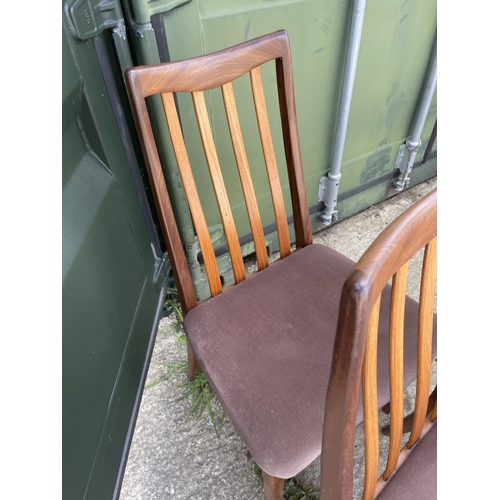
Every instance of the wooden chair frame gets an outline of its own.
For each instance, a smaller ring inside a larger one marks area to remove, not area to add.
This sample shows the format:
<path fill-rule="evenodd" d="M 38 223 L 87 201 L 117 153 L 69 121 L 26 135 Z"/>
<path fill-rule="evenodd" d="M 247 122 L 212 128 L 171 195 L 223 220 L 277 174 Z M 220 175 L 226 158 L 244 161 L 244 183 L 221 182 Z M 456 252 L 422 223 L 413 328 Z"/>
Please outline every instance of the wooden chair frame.
<path fill-rule="evenodd" d="M 125 76 L 148 173 L 152 182 L 153 193 L 173 270 L 182 310 L 184 315 L 198 304 L 167 189 L 146 104 L 146 97 L 161 94 L 176 158 L 202 251 L 212 296 L 222 292 L 214 251 L 195 185 L 173 97 L 173 92 L 191 92 L 195 108 L 206 156 L 226 235 L 236 283 L 245 279 L 242 255 L 214 145 L 202 92 L 221 86 L 236 159 L 249 215 L 259 269 L 267 267 L 267 256 L 263 231 L 240 129 L 231 82 L 246 73 L 250 73 L 258 123 L 275 212 L 281 258 L 291 253 L 288 225 L 274 153 L 267 115 L 259 66 L 272 60 L 276 61 L 277 84 L 283 137 L 292 204 L 297 249 L 312 243 L 312 234 L 305 188 L 298 134 L 290 50 L 287 32 L 282 30 L 215 53 L 181 61 L 127 69 Z M 188 343 L 189 377 L 195 377 L 198 366 Z"/>
<path fill-rule="evenodd" d="M 354 435 L 360 385 L 363 378 L 365 428 L 368 436 L 365 500 L 370 499 L 382 489 L 386 481 L 402 463 L 412 447 L 427 430 L 436 417 L 437 399 L 435 404 L 428 401 L 430 360 L 429 339 L 432 334 L 432 309 L 435 281 L 430 277 L 435 270 L 436 193 L 422 200 L 386 229 L 355 266 L 343 289 L 326 403 L 323 435 L 321 485 L 322 499 L 351 500 Z M 281 259 L 291 254 L 287 219 L 268 120 L 260 68 L 262 64 L 275 60 L 282 131 L 292 203 L 297 251 L 313 242 L 299 143 L 288 33 L 282 30 L 212 54 L 182 61 L 132 68 L 126 71 L 126 81 L 173 273 L 184 316 L 198 304 L 186 257 L 170 201 L 147 108 L 146 98 L 160 93 L 178 166 L 203 256 L 212 297 L 222 293 L 216 259 L 191 168 L 174 100 L 174 92 L 191 92 L 207 163 L 226 235 L 236 284 L 246 279 L 240 246 L 208 118 L 203 92 L 221 87 L 230 134 L 249 217 L 259 272 L 269 265 L 262 226 L 241 131 L 231 82 L 249 72 L 258 125 L 275 214 Z M 391 354 L 391 449 L 387 469 L 382 478 L 377 479 L 378 447 L 372 432 L 377 429 L 376 343 L 380 295 L 389 278 L 393 277 L 390 332 L 392 351 L 397 352 L 401 344 L 408 259 L 424 245 L 426 250 L 422 288 L 418 364 L 417 401 L 410 440 L 401 454 L 401 434 L 404 425 L 402 411 L 402 358 Z M 266 500 L 282 498 L 284 479 L 263 474 Z M 188 342 L 188 376 L 193 379 L 199 366 Z"/>

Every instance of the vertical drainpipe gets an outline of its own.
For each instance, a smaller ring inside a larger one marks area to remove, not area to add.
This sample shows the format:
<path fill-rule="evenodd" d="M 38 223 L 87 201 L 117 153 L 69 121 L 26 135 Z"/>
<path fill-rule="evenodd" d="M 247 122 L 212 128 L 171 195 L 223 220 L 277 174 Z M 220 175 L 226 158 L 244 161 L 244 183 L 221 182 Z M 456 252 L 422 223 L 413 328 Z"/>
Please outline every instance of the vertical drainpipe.
<path fill-rule="evenodd" d="M 338 214 L 335 209 L 337 202 L 341 172 L 341 166 L 351 103 L 360 45 L 365 10 L 366 4 L 366 0 L 353 0 L 352 13 L 343 82 L 336 129 L 332 163 L 329 173 L 320 179 L 318 194 L 318 201 L 324 203 L 325 207 L 324 211 L 320 215 L 320 219 L 324 225 L 330 225 L 333 220 L 338 220 Z"/>
<path fill-rule="evenodd" d="M 396 191 L 403 191 L 409 184 L 409 176 L 418 150 L 421 144 L 421 135 L 433 97 L 437 83 L 437 48 L 435 44 L 431 62 L 425 86 L 410 136 L 400 148 L 398 154 L 395 166 L 400 172 L 398 178 L 392 182 Z"/>

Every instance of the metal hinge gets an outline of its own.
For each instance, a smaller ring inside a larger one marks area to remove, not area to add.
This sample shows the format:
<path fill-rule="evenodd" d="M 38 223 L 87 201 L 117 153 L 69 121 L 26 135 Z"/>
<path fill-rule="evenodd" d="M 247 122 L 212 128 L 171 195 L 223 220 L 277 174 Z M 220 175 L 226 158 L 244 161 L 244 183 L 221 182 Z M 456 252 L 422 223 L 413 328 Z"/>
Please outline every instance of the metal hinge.
<path fill-rule="evenodd" d="M 101 34 L 104 30 L 112 28 L 123 22 L 123 16 L 119 0 L 68 0 L 65 5 L 65 12 L 74 36 L 81 40 L 87 40 Z"/>

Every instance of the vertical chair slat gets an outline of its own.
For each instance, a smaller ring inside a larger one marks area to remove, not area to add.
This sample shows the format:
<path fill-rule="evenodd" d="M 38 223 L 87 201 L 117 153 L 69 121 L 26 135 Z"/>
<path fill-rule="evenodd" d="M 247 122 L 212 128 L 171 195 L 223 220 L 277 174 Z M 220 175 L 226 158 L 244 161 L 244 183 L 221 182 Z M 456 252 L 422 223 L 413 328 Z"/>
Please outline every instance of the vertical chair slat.
<path fill-rule="evenodd" d="M 179 232 L 175 222 L 174 212 L 170 200 L 153 132 L 152 127 L 145 100 L 137 89 L 134 79 L 129 73 L 126 78 L 133 111 L 138 129 L 139 137 L 145 156 L 146 166 L 162 229 L 178 292 L 180 304 L 183 314 L 197 306 L 196 296 Z M 128 72 L 134 72 L 130 68 Z"/>
<path fill-rule="evenodd" d="M 396 468 L 401 448 L 403 430 L 404 408 L 403 389 L 404 391 L 403 350 L 404 326 L 404 318 L 407 278 L 409 262 L 406 262 L 396 273 L 393 277 L 392 287 L 390 317 L 390 394 L 391 398 L 389 455 L 387 461 L 386 469 L 383 474 L 383 479 L 387 480 L 392 473 Z"/>
<path fill-rule="evenodd" d="M 192 92 L 193 101 L 196 114 L 201 137 L 210 174 L 221 216 L 229 250 L 235 281 L 237 284 L 245 279 L 245 272 L 241 250 L 237 233 L 231 209 L 217 155 L 207 111 L 203 91 Z"/>
<path fill-rule="evenodd" d="M 253 237 L 257 261 L 259 271 L 269 266 L 264 234 L 252 180 L 248 161 L 243 140 L 232 84 L 230 83 L 221 86 L 227 119 L 237 165 L 247 208 Z"/>
<path fill-rule="evenodd" d="M 288 43 L 284 43 L 282 57 L 276 59 L 276 72 L 283 141 L 285 153 L 293 212 L 296 244 L 299 248 L 312 243 L 312 231 L 303 172 L 295 105 L 293 78 L 290 49 Z"/>
<path fill-rule="evenodd" d="M 363 500 L 372 500 L 374 495 L 378 477 L 379 447 L 378 412 L 377 387 L 377 346 L 380 305 L 380 295 L 373 307 L 369 320 L 366 345 L 363 364 L 363 380 L 362 384 L 363 390 L 364 435 L 365 445 L 365 481 L 363 495 Z"/>
<path fill-rule="evenodd" d="M 172 93 L 162 93 L 162 99 L 163 105 L 171 137 L 173 147 L 179 170 L 186 194 L 187 200 L 192 214 L 206 269 L 210 290 L 212 296 L 216 295 L 222 292 L 222 288 L 215 255 L 207 225 L 192 172 L 176 109 L 174 98 Z"/>
<path fill-rule="evenodd" d="M 437 416 L 437 398 L 435 402 L 435 403 L 431 411 L 429 418 L 430 421 L 433 422 L 436 420 Z"/>
<path fill-rule="evenodd" d="M 433 238 L 426 246 L 424 256 L 420 294 L 419 322 L 418 335 L 417 380 L 415 409 L 414 414 L 414 419 L 410 438 L 407 445 L 410 449 L 419 439 L 425 422 L 430 388 L 430 378 L 432 358 L 432 339 L 433 321 L 434 301 L 436 281 L 437 249 L 437 239 Z"/>
<path fill-rule="evenodd" d="M 255 108 L 264 157 L 266 165 L 273 203 L 278 235 L 280 252 L 280 257 L 282 258 L 290 254 L 290 240 L 287 217 L 283 198 L 272 138 L 267 111 L 260 67 L 256 67 L 250 71 L 250 75 Z"/>

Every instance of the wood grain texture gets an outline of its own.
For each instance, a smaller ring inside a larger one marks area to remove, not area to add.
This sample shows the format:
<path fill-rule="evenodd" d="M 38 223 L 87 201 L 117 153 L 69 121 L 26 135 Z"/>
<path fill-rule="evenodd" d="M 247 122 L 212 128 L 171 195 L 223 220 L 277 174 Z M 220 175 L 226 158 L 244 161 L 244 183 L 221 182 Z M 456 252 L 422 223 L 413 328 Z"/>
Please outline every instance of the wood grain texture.
<path fill-rule="evenodd" d="M 190 380 L 194 380 L 199 369 L 199 365 L 197 360 L 192 349 L 188 339 L 186 338 L 188 365 L 187 375 Z"/>
<path fill-rule="evenodd" d="M 437 235 L 437 190 L 434 190 L 415 204 L 386 228 L 354 266 L 343 287 L 339 309 L 339 316 L 326 399 L 323 432 L 321 463 L 321 500 L 352 500 L 353 490 L 354 437 L 363 362 L 370 312 L 388 281 L 412 256 Z M 405 449 L 398 455 L 398 468 L 411 451 Z M 377 483 L 375 495 L 388 483 L 381 478 Z M 426 423 L 422 435 L 429 429 Z"/>
<path fill-rule="evenodd" d="M 422 271 L 419 312 L 418 348 L 416 400 L 414 414 L 414 420 L 411 434 L 409 439 L 408 446 L 410 449 L 419 439 L 426 419 L 430 387 L 430 381 L 432 357 L 432 339 L 434 304 L 435 291 L 437 272 L 437 238 L 433 238 L 427 245 L 425 249 Z"/>
<path fill-rule="evenodd" d="M 433 407 L 430 414 L 429 419 L 432 423 L 433 422 L 437 419 L 437 393 L 436 395 L 436 399 Z M 437 386 L 436 388 L 436 394 L 437 392 Z"/>
<path fill-rule="evenodd" d="M 248 159 L 246 153 L 242 134 L 232 85 L 233 84 L 229 83 L 222 86 L 222 94 L 232 143 L 241 183 L 246 204 L 254 243 L 258 267 L 259 271 L 269 266 L 265 239 L 256 197 L 252 181 Z"/>
<path fill-rule="evenodd" d="M 383 474 L 383 479 L 387 480 L 396 467 L 402 444 L 404 413 L 404 374 L 403 353 L 404 331 L 404 317 L 406 294 L 407 279 L 409 262 L 406 262 L 396 273 L 393 277 L 391 297 L 390 320 L 390 391 L 391 398 L 390 429 L 389 457 L 388 455 L 386 468 Z"/>
<path fill-rule="evenodd" d="M 369 289 L 366 285 L 364 275 L 359 272 L 352 272 L 343 287 L 340 303 L 337 331 L 334 343 L 334 350 L 331 364 L 332 368 L 327 391 L 321 455 L 321 485 L 320 498 L 328 500 L 353 500 L 353 451 L 362 367 L 369 315 L 374 303 L 370 301 Z"/>
<path fill-rule="evenodd" d="M 413 427 L 414 417 L 414 411 L 405 416 L 403 423 L 403 434 L 410 433 Z M 431 415 L 437 401 L 437 385 L 428 399 L 427 411 L 427 415 Z M 387 425 L 381 428 L 381 430 L 384 435 L 389 436 L 390 434 L 390 425 Z"/>
<path fill-rule="evenodd" d="M 196 296 L 179 232 L 176 224 L 159 157 L 145 100 L 141 93 L 137 78 L 137 73 L 131 71 L 126 74 L 126 82 L 130 97 L 134 116 L 142 149 L 144 153 L 146 167 L 151 184 L 152 190 L 162 229 L 165 239 L 168 253 L 171 264 L 183 314 L 194 308 L 197 304 Z"/>
<path fill-rule="evenodd" d="M 371 500 L 374 494 L 378 477 L 379 451 L 378 401 L 377 394 L 377 350 L 380 304 L 380 296 L 373 307 L 368 324 L 367 338 L 363 364 L 363 371 L 362 375 L 363 379 L 363 403 L 364 425 L 365 457 L 365 480 L 363 494 L 363 500 Z"/>
<path fill-rule="evenodd" d="M 280 257 L 283 258 L 290 254 L 290 240 L 287 217 L 281 186 L 274 148 L 267 111 L 260 67 L 257 67 L 250 71 L 250 75 L 256 115 L 267 172 L 273 204 L 276 222 L 279 242 Z"/>
<path fill-rule="evenodd" d="M 296 113 L 292 66 L 288 36 L 286 32 L 282 39 L 282 57 L 276 59 L 276 68 L 279 102 L 282 126 L 282 130 L 288 174 L 293 211 L 296 242 L 297 247 L 302 247 L 312 243 L 312 233 L 304 179 Z"/>
<path fill-rule="evenodd" d="M 214 89 L 234 80 L 248 72 L 252 69 L 276 58 L 281 57 L 283 49 L 283 40 L 289 41 L 285 30 L 280 30 L 275 32 L 214 53 L 179 61 L 139 67 L 138 81 L 142 94 L 146 96 L 167 92 L 191 92 Z"/>
<path fill-rule="evenodd" d="M 242 254 L 230 204 L 224 182 L 212 134 L 203 92 L 193 92 L 192 96 L 202 142 L 210 174 L 220 213 L 229 250 L 234 277 L 237 284 L 246 278 Z"/>
<path fill-rule="evenodd" d="M 269 475 L 263 471 L 264 491 L 265 500 L 283 500 L 284 488 L 285 479 L 275 477 Z"/>
<path fill-rule="evenodd" d="M 173 101 L 172 92 L 200 92 L 225 85 L 266 62 L 276 60 L 277 81 L 288 174 L 292 203 L 297 249 L 313 242 L 298 140 L 290 51 L 288 36 L 284 29 L 211 54 L 182 61 L 130 68 L 125 71 L 125 78 L 148 174 L 182 309 L 184 315 L 197 305 L 197 298 L 189 270 L 185 252 L 170 201 L 146 104 L 146 97 L 161 93 L 168 125 L 181 177 L 202 252 L 212 297 L 222 292 L 217 263 L 191 169 L 177 113 Z M 238 136 L 238 127 L 233 127 L 232 139 L 236 154 L 240 156 L 238 166 L 245 192 L 245 197 L 251 218 L 256 224 L 251 223 L 259 269 L 267 267 L 267 251 L 264 259 L 262 228 L 257 229 L 258 213 L 248 168 L 243 159 L 243 143 Z M 218 164 L 212 163 L 211 174 L 226 231 L 236 282 L 244 280 L 244 271 L 241 253 L 234 234 L 232 216 L 226 205 L 227 194 L 220 178 Z M 198 364 L 188 345 L 189 374 L 194 377 Z M 204 145 L 207 158 L 216 158 L 211 143 L 207 128 Z M 284 249 L 280 239 L 282 256 L 290 254 L 288 235 L 288 250 Z M 238 119 L 235 105 L 234 114 L 230 113 L 232 117 Z M 202 120 L 202 135 L 204 126 L 209 120 Z"/>
<path fill-rule="evenodd" d="M 388 226 L 384 231 L 372 244 L 361 258 L 355 265 L 352 271 L 359 270 L 367 276 L 372 277 L 371 280 L 375 280 L 371 285 L 371 295 L 376 298 L 390 279 L 403 264 L 410 260 L 413 255 L 424 246 L 421 242 L 429 242 L 437 233 L 437 190 L 433 190 L 405 212 Z"/>
<path fill-rule="evenodd" d="M 292 205 L 297 249 L 313 242 L 312 234 L 300 152 L 293 85 L 293 79 L 288 34 L 283 29 L 217 52 L 186 60 L 147 66 L 141 66 L 126 70 L 127 87 L 132 98 L 139 101 L 150 95 L 175 92 L 199 92 L 225 85 L 266 62 L 275 60 L 276 65 L 278 93 L 288 177 Z M 283 256 L 289 254 L 281 242 Z M 263 267 L 264 259 L 260 259 Z M 140 129 L 141 124 L 136 121 Z"/>
<path fill-rule="evenodd" d="M 175 105 L 174 99 L 172 93 L 165 93 L 161 96 L 170 133 L 175 156 L 177 161 L 180 174 L 184 187 L 203 256 L 210 289 L 212 297 L 222 292 L 222 288 L 216 258 L 211 239 L 194 178 L 191 168 Z"/>

